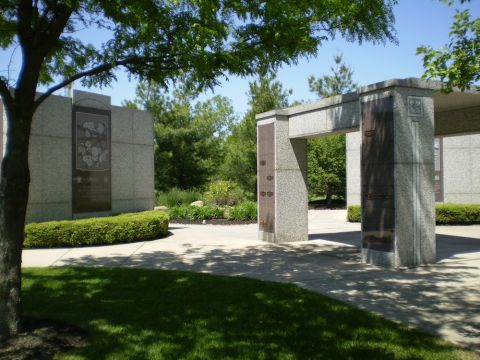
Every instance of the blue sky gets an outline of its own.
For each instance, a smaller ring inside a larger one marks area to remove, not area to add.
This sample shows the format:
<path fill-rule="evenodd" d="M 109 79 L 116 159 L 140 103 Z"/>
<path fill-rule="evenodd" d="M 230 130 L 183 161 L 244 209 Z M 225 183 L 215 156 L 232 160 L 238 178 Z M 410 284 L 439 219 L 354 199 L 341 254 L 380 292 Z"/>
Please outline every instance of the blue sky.
<path fill-rule="evenodd" d="M 307 79 L 309 75 L 319 76 L 328 72 L 333 63 L 333 56 L 339 51 L 343 52 L 344 60 L 354 70 L 354 81 L 362 86 L 391 78 L 420 77 L 423 72 L 421 57 L 415 55 L 416 49 L 421 44 L 429 45 L 438 48 L 447 43 L 449 30 L 454 14 L 454 7 L 450 7 L 438 0 L 400 0 L 394 9 L 396 19 L 395 23 L 399 44 L 374 45 L 367 43 L 362 44 L 345 42 L 341 37 L 323 44 L 317 57 L 306 60 L 302 60 L 296 65 L 282 68 L 278 73 L 278 78 L 283 84 L 285 88 L 294 90 L 291 100 L 314 100 L 315 96 L 309 92 Z M 214 89 L 214 93 L 229 97 L 232 101 L 235 111 L 241 116 L 247 109 L 247 98 L 248 84 L 253 78 L 243 78 L 231 77 L 228 81 L 224 80 Z M 102 93 L 111 96 L 113 104 L 118 105 L 125 99 L 133 99 L 135 95 L 136 80 L 129 80 L 127 74 L 118 71 L 118 81 L 111 86 L 102 89 L 92 88 L 85 90 Z M 474 17 L 480 17 L 480 0 L 473 0 L 460 8 L 469 7 Z M 9 55 L 4 52 L 0 52 L 0 69 L 5 70 Z M 205 99 L 213 95 L 211 91 L 201 95 L 200 99 Z M 80 84 L 75 83 L 74 89 L 84 89 Z"/>

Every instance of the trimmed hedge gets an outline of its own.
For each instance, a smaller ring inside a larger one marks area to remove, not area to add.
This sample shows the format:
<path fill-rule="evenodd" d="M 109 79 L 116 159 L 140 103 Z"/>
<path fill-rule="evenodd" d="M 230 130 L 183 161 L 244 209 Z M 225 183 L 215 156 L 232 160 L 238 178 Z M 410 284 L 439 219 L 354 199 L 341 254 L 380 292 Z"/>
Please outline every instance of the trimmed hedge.
<path fill-rule="evenodd" d="M 24 247 L 26 248 L 99 245 L 134 242 L 162 237 L 168 235 L 168 227 L 169 221 L 168 216 L 165 212 L 157 211 L 146 211 L 137 213 L 129 213 L 106 217 L 66 221 L 55 221 L 39 223 L 33 223 L 26 225 Z"/>
<path fill-rule="evenodd" d="M 175 219 L 198 220 L 205 220 L 223 218 L 224 212 L 222 208 L 207 205 L 202 207 L 198 207 L 189 205 L 182 205 L 178 206 L 175 206 L 169 209 L 168 211 L 170 219 L 175 220 Z"/>
<path fill-rule="evenodd" d="M 227 219 L 232 220 L 257 220 L 257 203 L 252 201 L 245 201 L 233 207 L 228 210 Z"/>
<path fill-rule="evenodd" d="M 480 204 L 436 204 L 436 224 L 476 224 L 480 223 Z"/>
<path fill-rule="evenodd" d="M 361 222 L 361 210 L 360 205 L 349 205 L 347 209 L 347 220 L 350 222 Z"/>
<path fill-rule="evenodd" d="M 436 204 L 436 224 L 441 225 L 457 225 L 480 224 L 480 204 Z M 361 216 L 360 205 L 352 205 L 348 206 L 347 215 L 347 220 L 350 222 L 361 222 Z"/>

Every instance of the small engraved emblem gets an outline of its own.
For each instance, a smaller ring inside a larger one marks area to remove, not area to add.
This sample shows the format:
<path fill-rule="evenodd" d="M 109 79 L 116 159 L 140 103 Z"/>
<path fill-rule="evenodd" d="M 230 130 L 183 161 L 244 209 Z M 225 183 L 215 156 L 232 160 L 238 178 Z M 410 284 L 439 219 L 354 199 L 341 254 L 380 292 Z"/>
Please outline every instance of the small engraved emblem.
<path fill-rule="evenodd" d="M 262 197 L 265 197 L 266 196 L 266 192 L 264 191 L 263 191 L 260 193 Z"/>
<path fill-rule="evenodd" d="M 261 160 L 260 162 L 260 166 L 265 166 L 266 165 L 266 161 L 265 160 Z"/>
<path fill-rule="evenodd" d="M 267 196 L 270 197 L 274 196 L 273 195 L 273 192 L 269 191 L 268 193 L 267 191 Z"/>
<path fill-rule="evenodd" d="M 423 116 L 423 112 L 422 99 L 421 97 L 412 96 L 408 96 L 408 116 Z"/>
<path fill-rule="evenodd" d="M 272 181 L 273 180 L 273 176 L 272 175 L 268 175 L 267 178 L 268 181 Z"/>

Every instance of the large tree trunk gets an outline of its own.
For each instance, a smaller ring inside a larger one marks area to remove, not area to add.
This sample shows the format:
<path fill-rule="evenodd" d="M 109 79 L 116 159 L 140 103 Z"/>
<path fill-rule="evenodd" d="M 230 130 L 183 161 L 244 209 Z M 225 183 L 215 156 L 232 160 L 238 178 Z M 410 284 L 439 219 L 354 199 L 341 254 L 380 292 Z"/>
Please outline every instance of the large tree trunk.
<path fill-rule="evenodd" d="M 15 336 L 19 332 L 21 323 L 21 259 L 24 236 L 24 229 L 30 178 L 28 164 L 28 154 L 30 131 L 30 126 L 33 114 L 23 112 L 19 105 L 7 112 L 8 128 L 6 152 L 2 164 L 0 188 L 0 336 L 7 337 Z"/>

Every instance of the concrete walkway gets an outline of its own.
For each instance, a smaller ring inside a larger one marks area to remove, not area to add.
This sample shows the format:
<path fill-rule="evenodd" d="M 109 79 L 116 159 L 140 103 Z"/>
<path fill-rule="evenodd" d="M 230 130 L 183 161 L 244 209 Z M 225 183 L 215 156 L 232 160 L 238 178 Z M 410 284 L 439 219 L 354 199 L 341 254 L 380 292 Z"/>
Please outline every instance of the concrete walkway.
<path fill-rule="evenodd" d="M 61 266 L 114 266 L 185 270 L 235 276 L 246 276 L 259 279 L 281 282 L 290 282 L 382 315 L 387 318 L 438 334 L 458 344 L 465 345 L 480 351 L 480 226 L 437 227 L 437 243 L 438 263 L 431 266 L 397 271 L 359 264 L 360 225 L 345 222 L 345 210 L 325 210 L 321 211 L 309 211 L 309 241 L 279 245 L 268 244 L 257 240 L 256 225 L 215 226 L 207 225 L 170 225 L 171 236 L 159 240 L 120 245 L 82 248 L 25 250 L 23 254 L 23 265 L 28 267 Z"/>

